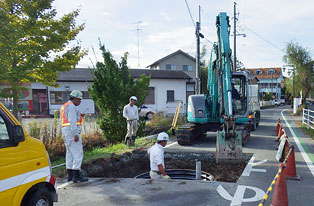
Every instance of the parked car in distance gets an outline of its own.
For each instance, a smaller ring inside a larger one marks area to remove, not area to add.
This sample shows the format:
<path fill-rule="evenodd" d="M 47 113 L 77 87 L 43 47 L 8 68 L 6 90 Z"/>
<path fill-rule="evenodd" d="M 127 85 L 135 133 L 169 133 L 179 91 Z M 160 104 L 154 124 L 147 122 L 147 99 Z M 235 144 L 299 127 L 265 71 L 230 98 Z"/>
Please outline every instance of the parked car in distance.
<path fill-rule="evenodd" d="M 278 99 L 274 99 L 273 102 L 275 106 L 279 106 L 281 103 Z"/>
<path fill-rule="evenodd" d="M 144 117 L 148 120 L 151 120 L 155 114 L 157 112 L 154 109 L 146 105 L 142 105 L 140 108 L 140 111 L 139 116 Z"/>
<path fill-rule="evenodd" d="M 307 105 L 314 105 L 314 102 L 310 100 L 306 100 L 305 103 Z"/>

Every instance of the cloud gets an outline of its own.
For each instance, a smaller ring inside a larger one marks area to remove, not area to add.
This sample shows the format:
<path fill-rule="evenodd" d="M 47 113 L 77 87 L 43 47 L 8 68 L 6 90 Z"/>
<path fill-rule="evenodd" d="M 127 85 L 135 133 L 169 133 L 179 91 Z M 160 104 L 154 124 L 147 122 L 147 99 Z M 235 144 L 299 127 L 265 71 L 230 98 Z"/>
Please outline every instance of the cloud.
<path fill-rule="evenodd" d="M 170 21 L 171 19 L 168 14 L 164 12 L 160 12 L 161 16 L 162 15 L 165 20 Z"/>
<path fill-rule="evenodd" d="M 105 16 L 110 16 L 113 15 L 109 12 L 104 11 L 103 14 Z"/>

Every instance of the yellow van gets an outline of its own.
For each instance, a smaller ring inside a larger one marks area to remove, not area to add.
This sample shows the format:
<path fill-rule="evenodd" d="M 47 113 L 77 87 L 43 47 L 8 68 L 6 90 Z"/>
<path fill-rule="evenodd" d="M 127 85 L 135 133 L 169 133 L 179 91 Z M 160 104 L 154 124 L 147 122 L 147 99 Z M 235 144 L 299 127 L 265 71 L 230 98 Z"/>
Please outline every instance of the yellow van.
<path fill-rule="evenodd" d="M 23 129 L 19 122 L 14 117 L 5 107 L 1 102 L 0 104 L 0 205 L 3 206 L 52 206 L 54 201 L 55 203 L 58 198 L 56 191 L 56 178 L 52 174 L 50 162 L 48 155 L 42 142 L 37 139 L 30 137 Z"/>

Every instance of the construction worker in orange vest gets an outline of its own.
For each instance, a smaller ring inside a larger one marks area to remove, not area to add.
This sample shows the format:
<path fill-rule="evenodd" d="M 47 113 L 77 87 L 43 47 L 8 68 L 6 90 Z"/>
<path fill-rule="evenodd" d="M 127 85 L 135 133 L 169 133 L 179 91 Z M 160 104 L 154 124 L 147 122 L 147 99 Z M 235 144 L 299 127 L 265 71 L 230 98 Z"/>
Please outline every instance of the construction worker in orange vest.
<path fill-rule="evenodd" d="M 81 131 L 82 117 L 80 113 L 76 108 L 76 106 L 79 106 L 83 97 L 82 92 L 77 90 L 73 90 L 70 94 L 70 100 L 63 105 L 60 110 L 61 123 L 62 129 L 62 135 L 66 148 L 66 166 L 68 174 L 68 181 L 73 181 L 74 183 L 79 182 L 84 182 L 89 180 L 81 175 L 80 171 L 83 158 L 83 149 L 82 140 L 80 136 Z"/>

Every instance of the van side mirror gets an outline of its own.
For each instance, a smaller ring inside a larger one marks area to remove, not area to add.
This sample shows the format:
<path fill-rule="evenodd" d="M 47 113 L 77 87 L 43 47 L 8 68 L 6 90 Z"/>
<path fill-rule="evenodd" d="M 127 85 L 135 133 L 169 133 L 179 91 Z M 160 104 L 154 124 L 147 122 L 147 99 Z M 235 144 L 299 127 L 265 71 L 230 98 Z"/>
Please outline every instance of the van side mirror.
<path fill-rule="evenodd" d="M 13 126 L 13 131 L 14 143 L 19 144 L 17 143 L 22 142 L 26 139 L 25 138 L 22 126 L 18 125 L 14 125 L 16 126 Z"/>

